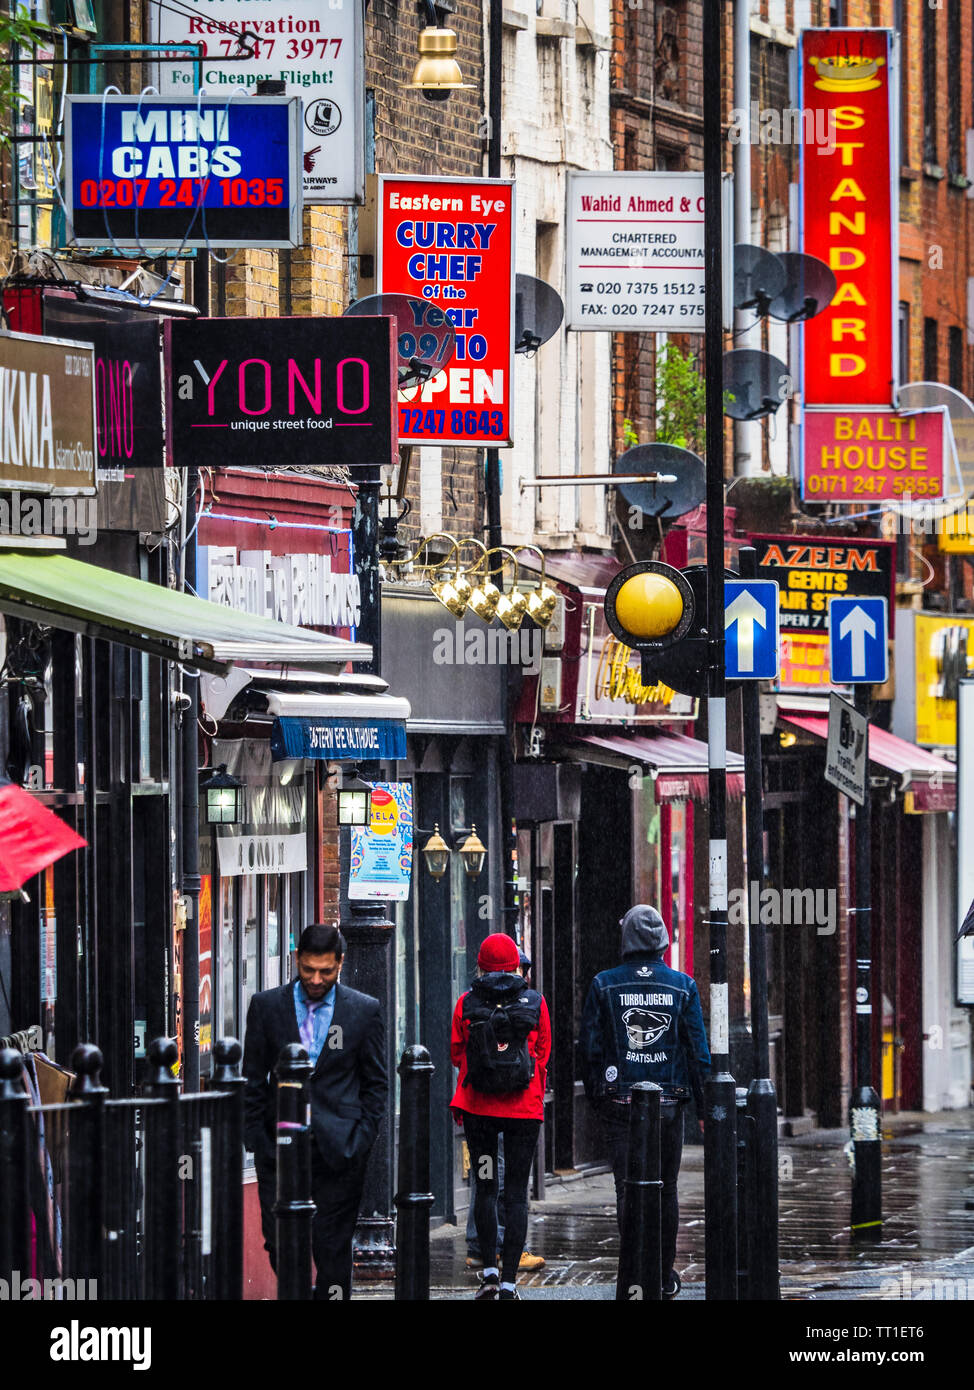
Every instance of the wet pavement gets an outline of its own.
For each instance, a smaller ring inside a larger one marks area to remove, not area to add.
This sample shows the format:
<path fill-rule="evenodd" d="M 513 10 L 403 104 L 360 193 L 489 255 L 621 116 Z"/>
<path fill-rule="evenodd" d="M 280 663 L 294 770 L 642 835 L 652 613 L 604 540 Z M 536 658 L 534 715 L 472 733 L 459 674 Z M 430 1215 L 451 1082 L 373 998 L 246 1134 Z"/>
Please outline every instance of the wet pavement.
<path fill-rule="evenodd" d="M 881 1244 L 852 1245 L 848 1226 L 851 1182 L 846 1130 L 819 1131 L 779 1141 L 780 1288 L 783 1300 L 974 1299 L 974 1109 L 933 1115 L 903 1115 L 884 1119 L 883 1168 L 883 1238 Z M 545 1200 L 532 1203 L 527 1249 L 546 1258 L 543 1270 L 518 1278 L 523 1299 L 614 1299 L 618 1244 L 612 1175 L 604 1173 L 560 1175 L 546 1184 Z M 680 1180 L 681 1221 L 676 1265 L 684 1282 L 680 1302 L 705 1297 L 703 1147 L 685 1147 Z M 431 1295 L 433 1299 L 472 1299 L 478 1276 L 465 1268 L 466 1249 L 463 1228 L 442 1226 L 431 1237 Z M 356 1284 L 356 1298 L 392 1298 L 390 1284 Z"/>

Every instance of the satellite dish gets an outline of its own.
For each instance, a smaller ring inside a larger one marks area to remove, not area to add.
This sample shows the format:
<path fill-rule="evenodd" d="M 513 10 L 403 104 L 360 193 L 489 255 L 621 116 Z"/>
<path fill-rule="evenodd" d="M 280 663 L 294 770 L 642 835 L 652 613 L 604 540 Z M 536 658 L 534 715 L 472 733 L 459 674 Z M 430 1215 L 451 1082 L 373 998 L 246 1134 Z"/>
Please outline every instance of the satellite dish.
<path fill-rule="evenodd" d="M 397 320 L 398 346 L 398 389 L 421 385 L 448 365 L 455 353 L 456 334 L 443 309 L 419 298 L 397 293 L 370 295 L 352 303 L 342 317 L 375 316 L 391 316 Z"/>
<path fill-rule="evenodd" d="M 686 514 L 704 501 L 706 484 L 704 462 L 690 450 L 671 444 L 657 443 L 632 447 L 617 457 L 614 464 L 614 472 L 624 474 L 657 472 L 675 476 L 675 481 L 655 483 L 619 483 L 616 491 L 630 507 L 638 508 L 643 515 L 668 521 Z"/>
<path fill-rule="evenodd" d="M 564 318 L 564 304 L 559 294 L 551 285 L 535 277 L 517 274 L 515 280 L 515 353 L 532 356 L 540 346 L 554 336 Z"/>
<path fill-rule="evenodd" d="M 724 413 L 736 420 L 754 420 L 775 412 L 785 400 L 793 394 L 794 385 L 786 365 L 770 353 L 752 349 L 740 349 L 723 354 L 723 371 Z"/>
<path fill-rule="evenodd" d="M 780 293 L 772 300 L 768 311 L 772 317 L 791 323 L 809 319 L 824 311 L 832 301 L 837 289 L 837 280 L 832 270 L 819 258 L 801 253 L 786 252 L 779 254 L 778 259 L 785 269 L 787 281 Z"/>
<path fill-rule="evenodd" d="M 783 292 L 788 280 L 788 274 L 779 257 L 763 248 L 743 243 L 735 245 L 733 254 L 734 282 L 734 307 L 739 310 L 754 309 L 760 317 L 768 313 L 770 303 Z"/>

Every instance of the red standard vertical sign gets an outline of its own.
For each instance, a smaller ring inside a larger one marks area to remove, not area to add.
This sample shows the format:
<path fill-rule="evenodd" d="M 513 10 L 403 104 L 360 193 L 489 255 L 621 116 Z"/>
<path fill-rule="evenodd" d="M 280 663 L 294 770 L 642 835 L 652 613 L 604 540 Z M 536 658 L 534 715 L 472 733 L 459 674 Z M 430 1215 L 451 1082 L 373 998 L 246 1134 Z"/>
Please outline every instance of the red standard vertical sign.
<path fill-rule="evenodd" d="M 879 29 L 811 29 L 801 33 L 801 109 L 817 134 L 815 142 L 801 144 L 802 251 L 826 262 L 835 273 L 839 287 L 828 309 L 805 324 L 803 397 L 805 405 L 894 405 L 894 300 L 897 215 L 892 189 L 893 129 L 891 119 L 891 31 Z"/>
<path fill-rule="evenodd" d="M 399 393 L 399 441 L 505 446 L 512 443 L 511 388 L 513 369 L 513 184 L 509 181 L 379 177 L 377 285 L 382 293 L 403 293 L 442 309 L 456 331 L 456 353 L 450 365 L 422 386 Z M 408 325 L 399 322 L 400 350 Z"/>

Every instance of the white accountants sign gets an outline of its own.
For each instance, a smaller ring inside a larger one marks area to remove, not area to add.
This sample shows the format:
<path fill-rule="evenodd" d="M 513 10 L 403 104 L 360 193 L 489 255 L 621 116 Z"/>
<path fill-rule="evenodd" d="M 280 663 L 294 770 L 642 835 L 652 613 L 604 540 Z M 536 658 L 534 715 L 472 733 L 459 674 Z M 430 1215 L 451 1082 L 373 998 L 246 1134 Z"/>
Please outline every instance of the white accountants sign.
<path fill-rule="evenodd" d="M 189 0 L 180 0 L 179 6 L 155 5 L 153 40 L 164 44 L 200 46 L 200 82 L 207 95 L 228 101 L 256 94 L 256 83 L 265 80 L 284 81 L 286 94 L 303 98 L 303 146 L 304 202 L 322 204 L 361 203 L 364 196 L 364 0 Z M 187 55 L 185 63 L 175 61 L 158 64 L 160 95 L 192 98 L 195 90 L 193 57 Z"/>
<path fill-rule="evenodd" d="M 704 272 L 704 185 L 702 173 L 621 171 L 613 173 L 575 173 L 568 178 L 568 328 L 576 330 L 703 332 L 705 315 Z M 730 318 L 732 278 L 732 195 L 730 178 L 725 176 L 722 187 L 723 304 L 725 326 Z"/>

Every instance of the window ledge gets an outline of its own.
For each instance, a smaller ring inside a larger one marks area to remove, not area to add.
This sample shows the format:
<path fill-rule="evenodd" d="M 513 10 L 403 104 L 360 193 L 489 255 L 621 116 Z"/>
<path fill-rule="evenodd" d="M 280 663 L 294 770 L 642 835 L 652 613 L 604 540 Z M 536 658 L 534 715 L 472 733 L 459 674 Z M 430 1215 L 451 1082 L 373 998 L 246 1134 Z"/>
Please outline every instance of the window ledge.
<path fill-rule="evenodd" d="M 952 172 L 948 174 L 948 182 L 950 186 L 960 189 L 966 189 L 971 186 L 971 179 L 959 172 Z"/>
<path fill-rule="evenodd" d="M 918 181 L 922 176 L 922 171 L 912 167 L 902 166 L 900 172 L 900 179 L 905 182 Z"/>
<path fill-rule="evenodd" d="M 938 181 L 943 180 L 945 176 L 945 171 L 938 165 L 924 162 L 923 171 L 924 176 Z"/>
<path fill-rule="evenodd" d="M 576 26 L 574 31 L 576 47 L 591 49 L 595 51 L 608 51 L 611 47 L 611 41 L 608 35 L 590 31 L 586 26 Z"/>
<path fill-rule="evenodd" d="M 555 18 L 538 17 L 536 21 L 536 33 L 539 38 L 555 38 L 559 39 L 574 36 L 575 30 L 574 24 L 567 21 Z"/>
<path fill-rule="evenodd" d="M 527 29 L 529 23 L 528 16 L 520 12 L 505 8 L 502 12 L 502 22 L 504 27 L 516 30 L 522 31 Z"/>

